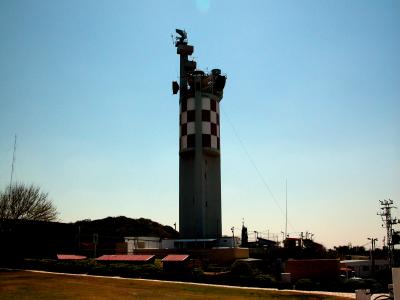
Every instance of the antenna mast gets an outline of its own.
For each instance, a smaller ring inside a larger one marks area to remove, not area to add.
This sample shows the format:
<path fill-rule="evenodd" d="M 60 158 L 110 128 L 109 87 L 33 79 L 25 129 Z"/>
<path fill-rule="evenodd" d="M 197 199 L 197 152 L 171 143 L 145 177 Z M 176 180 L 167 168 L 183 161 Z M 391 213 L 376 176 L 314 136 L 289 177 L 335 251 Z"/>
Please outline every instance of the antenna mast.
<path fill-rule="evenodd" d="M 17 136 L 15 133 L 14 139 L 13 156 L 11 170 L 10 178 L 9 193 L 9 202 L 11 205 L 12 195 L 12 184 L 14 171 L 16 156 L 16 148 Z"/>
<path fill-rule="evenodd" d="M 10 199 L 11 197 L 11 193 L 12 183 L 13 179 L 14 171 L 16 156 L 16 146 L 17 140 L 17 136 L 15 133 L 14 140 L 13 154 L 11 170 L 10 181 Z"/>
<path fill-rule="evenodd" d="M 381 207 L 381 212 L 376 213 L 382 218 L 382 223 L 383 221 L 382 227 L 385 227 L 387 232 L 386 241 L 388 249 L 389 266 L 392 267 L 393 265 L 393 252 L 394 248 L 393 237 L 394 231 L 392 227 L 393 225 L 398 224 L 400 223 L 400 221 L 395 218 L 392 218 L 391 211 L 394 208 L 398 208 L 394 206 L 393 205 L 393 200 L 389 199 L 387 200 L 379 200 Z"/>
<path fill-rule="evenodd" d="M 287 198 L 287 178 L 286 181 L 286 205 L 285 220 L 285 235 L 284 239 L 286 239 L 287 235 L 287 230 L 288 216 L 287 218 L 288 214 Z"/>

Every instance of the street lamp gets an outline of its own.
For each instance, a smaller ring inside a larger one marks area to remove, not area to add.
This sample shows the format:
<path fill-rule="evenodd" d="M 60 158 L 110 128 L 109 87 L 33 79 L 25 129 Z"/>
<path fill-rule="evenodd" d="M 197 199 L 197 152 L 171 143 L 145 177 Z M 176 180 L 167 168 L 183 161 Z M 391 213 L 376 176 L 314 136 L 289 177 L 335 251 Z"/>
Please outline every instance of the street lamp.
<path fill-rule="evenodd" d="M 379 240 L 376 238 L 371 238 L 373 237 L 367 239 L 371 241 L 370 257 L 371 263 L 371 275 L 374 274 L 375 268 L 375 262 L 373 254 L 375 249 L 375 242 Z"/>
<path fill-rule="evenodd" d="M 234 229 L 236 228 L 232 227 L 231 226 L 232 238 L 232 247 L 235 248 L 235 242 Z"/>

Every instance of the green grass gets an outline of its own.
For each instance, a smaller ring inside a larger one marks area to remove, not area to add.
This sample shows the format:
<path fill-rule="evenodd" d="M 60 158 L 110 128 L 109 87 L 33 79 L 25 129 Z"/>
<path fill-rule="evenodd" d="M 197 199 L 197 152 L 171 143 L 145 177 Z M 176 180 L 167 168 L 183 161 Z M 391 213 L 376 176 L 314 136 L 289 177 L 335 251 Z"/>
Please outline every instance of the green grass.
<path fill-rule="evenodd" d="M 228 288 L 224 287 L 201 286 L 167 282 L 159 282 L 130 279 L 128 280 L 112 278 L 102 278 L 79 276 L 72 276 L 59 274 L 37 273 L 25 271 L 0 271 L 0 299 L 4 300 L 31 299 L 39 299 L 43 300 L 50 299 L 116 299 L 120 300 L 125 299 L 199 299 L 203 300 L 208 299 L 285 299 L 298 300 L 296 299 L 313 300 L 325 299 L 330 300 L 346 299 L 344 298 L 319 295 L 296 294 L 288 292 Z"/>

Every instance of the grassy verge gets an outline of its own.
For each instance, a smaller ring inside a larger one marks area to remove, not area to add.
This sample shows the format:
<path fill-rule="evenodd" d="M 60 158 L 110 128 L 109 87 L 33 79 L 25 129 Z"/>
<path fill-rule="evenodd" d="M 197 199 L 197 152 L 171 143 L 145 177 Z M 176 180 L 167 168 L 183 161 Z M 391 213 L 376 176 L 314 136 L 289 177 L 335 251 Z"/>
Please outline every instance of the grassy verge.
<path fill-rule="evenodd" d="M 100 278 L 80 276 L 71 276 L 59 274 L 53 274 L 35 273 L 24 271 L 0 271 L 0 298 L 4 300 L 27 299 L 101 299 L 161 299 L 165 300 L 172 299 L 267 299 L 284 299 L 295 300 L 299 299 L 310 300 L 314 300 L 325 299 L 330 300 L 347 299 L 338 297 L 319 295 L 296 294 L 291 292 L 269 291 L 220 287 L 188 285 L 169 282 L 156 282 L 136 280 L 124 280 L 112 278 Z"/>

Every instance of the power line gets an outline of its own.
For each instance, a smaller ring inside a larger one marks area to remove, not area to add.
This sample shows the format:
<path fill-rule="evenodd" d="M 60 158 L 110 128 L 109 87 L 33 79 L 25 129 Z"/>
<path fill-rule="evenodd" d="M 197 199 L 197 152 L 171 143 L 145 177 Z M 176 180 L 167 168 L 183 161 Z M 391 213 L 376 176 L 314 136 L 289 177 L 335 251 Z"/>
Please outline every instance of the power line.
<path fill-rule="evenodd" d="M 11 169 L 10 179 L 9 190 L 9 200 L 11 204 L 12 194 L 12 186 L 14 171 L 15 167 L 16 155 L 16 150 L 17 136 L 15 133 L 14 138 L 14 140 L 13 155 Z"/>
<path fill-rule="evenodd" d="M 15 133 L 14 140 L 13 155 L 11 168 L 10 181 L 10 190 L 11 188 L 13 179 L 14 171 L 16 156 L 16 146 L 17 140 L 17 136 Z"/>
<path fill-rule="evenodd" d="M 287 216 L 286 214 L 280 205 L 268 184 L 261 173 L 254 161 L 250 155 L 244 143 L 240 137 L 231 120 L 227 113 L 224 109 L 221 109 L 226 119 L 230 125 L 238 141 L 251 164 L 255 170 L 261 181 L 270 194 L 277 207 L 278 207 L 281 213 L 285 218 L 286 221 Z M 292 229 L 294 231 L 295 231 L 294 226 L 289 222 L 291 221 L 287 221 Z"/>

